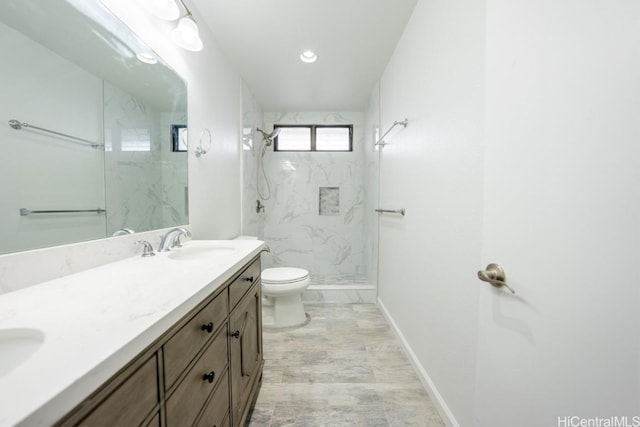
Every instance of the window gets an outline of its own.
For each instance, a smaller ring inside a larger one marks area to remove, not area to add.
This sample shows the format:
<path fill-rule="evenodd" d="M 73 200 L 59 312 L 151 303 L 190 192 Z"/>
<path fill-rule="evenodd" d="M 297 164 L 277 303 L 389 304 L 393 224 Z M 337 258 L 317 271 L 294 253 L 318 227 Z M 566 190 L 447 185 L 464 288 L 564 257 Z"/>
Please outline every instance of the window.
<path fill-rule="evenodd" d="M 329 152 L 348 152 L 353 151 L 353 125 L 274 125 L 274 128 L 279 128 L 280 132 L 274 141 L 274 151 L 306 151 Z"/>
<path fill-rule="evenodd" d="M 139 128 L 135 129 L 121 129 L 121 151 L 125 152 L 130 151 L 151 151 L 151 141 L 150 130 L 145 128 Z"/>
<path fill-rule="evenodd" d="M 187 132 L 187 126 L 179 124 L 172 124 L 171 129 L 172 151 L 175 152 L 184 152 L 188 151 Z"/>

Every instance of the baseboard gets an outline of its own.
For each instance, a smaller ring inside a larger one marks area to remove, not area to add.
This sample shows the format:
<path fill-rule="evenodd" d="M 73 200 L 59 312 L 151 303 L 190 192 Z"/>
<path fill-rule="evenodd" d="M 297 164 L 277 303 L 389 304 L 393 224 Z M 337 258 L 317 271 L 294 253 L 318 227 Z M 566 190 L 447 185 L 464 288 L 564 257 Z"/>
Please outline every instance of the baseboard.
<path fill-rule="evenodd" d="M 417 373 L 420 380 L 431 399 L 434 403 L 443 421 L 447 426 L 454 427 L 459 427 L 459 424 L 440 393 L 438 391 L 434 383 L 418 359 L 390 314 L 387 310 L 380 298 L 378 298 L 377 303 L 394 333 L 400 341 L 404 351 Z"/>
<path fill-rule="evenodd" d="M 353 287 L 338 285 L 333 286 L 321 285 L 311 285 L 303 294 L 303 303 L 368 303 L 375 304 L 377 297 L 377 290 L 373 287 L 369 287 L 365 288 L 361 286 L 357 287 Z"/>

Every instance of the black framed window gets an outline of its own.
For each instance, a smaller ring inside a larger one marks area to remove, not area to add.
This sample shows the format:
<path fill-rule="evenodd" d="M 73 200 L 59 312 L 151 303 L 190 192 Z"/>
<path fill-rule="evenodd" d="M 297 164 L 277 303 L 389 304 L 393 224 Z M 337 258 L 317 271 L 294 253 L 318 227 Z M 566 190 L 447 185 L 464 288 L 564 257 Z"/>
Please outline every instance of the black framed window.
<path fill-rule="evenodd" d="M 285 151 L 338 152 L 349 152 L 353 151 L 353 125 L 274 125 L 274 128 L 279 128 L 280 132 L 274 141 L 274 151 Z"/>

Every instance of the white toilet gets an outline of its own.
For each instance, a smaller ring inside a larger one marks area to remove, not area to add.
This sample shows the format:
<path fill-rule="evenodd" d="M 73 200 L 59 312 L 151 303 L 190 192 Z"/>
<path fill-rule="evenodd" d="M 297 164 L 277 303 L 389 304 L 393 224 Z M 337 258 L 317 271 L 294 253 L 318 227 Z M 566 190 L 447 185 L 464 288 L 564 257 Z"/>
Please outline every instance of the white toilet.
<path fill-rule="evenodd" d="M 307 322 L 307 317 L 304 311 L 302 300 L 302 293 L 308 287 L 310 280 L 308 271 L 304 269 L 287 267 L 266 268 L 261 272 L 261 277 L 263 300 L 263 326 L 277 328 L 300 326 Z"/>

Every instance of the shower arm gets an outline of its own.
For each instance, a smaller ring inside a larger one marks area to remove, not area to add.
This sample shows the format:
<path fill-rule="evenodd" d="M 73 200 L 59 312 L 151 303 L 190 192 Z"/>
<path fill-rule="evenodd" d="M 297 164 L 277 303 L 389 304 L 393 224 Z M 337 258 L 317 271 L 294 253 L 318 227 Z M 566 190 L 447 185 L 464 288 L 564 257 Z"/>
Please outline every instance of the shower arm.
<path fill-rule="evenodd" d="M 405 128 L 407 127 L 408 123 L 408 119 L 405 118 L 404 120 L 400 121 L 394 121 L 392 126 L 384 133 L 374 145 L 375 146 L 379 146 L 383 147 L 387 144 L 384 141 L 384 139 L 396 126 L 401 125 Z"/>

